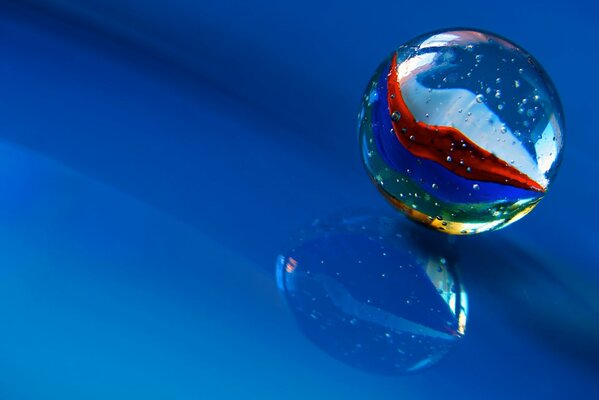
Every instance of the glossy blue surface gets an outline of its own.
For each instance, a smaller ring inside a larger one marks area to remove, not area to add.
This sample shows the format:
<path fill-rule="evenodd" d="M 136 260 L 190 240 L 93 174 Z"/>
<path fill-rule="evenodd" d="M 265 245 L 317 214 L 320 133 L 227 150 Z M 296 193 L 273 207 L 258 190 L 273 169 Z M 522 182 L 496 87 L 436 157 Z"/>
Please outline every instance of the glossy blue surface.
<path fill-rule="evenodd" d="M 599 167 L 594 160 L 598 142 L 594 129 L 597 55 L 591 51 L 598 29 L 590 4 L 566 2 L 559 9 L 542 2 L 507 2 L 492 10 L 462 2 L 431 1 L 424 10 L 419 4 L 322 2 L 188 2 L 63 0 L 2 3 L 0 7 L 0 73 L 1 101 L 0 172 L 0 253 L 3 257 L 0 272 L 0 399 L 18 399 L 375 398 L 594 398 L 599 390 L 599 259 L 595 218 Z M 387 50 L 415 35 L 450 25 L 474 26 L 500 33 L 522 44 L 542 62 L 561 93 L 569 134 L 561 172 L 547 197 L 525 221 L 499 232 L 455 241 L 471 307 L 468 330 L 460 345 L 436 366 L 420 374 L 398 378 L 358 371 L 328 356 L 302 334 L 278 292 L 272 266 L 287 237 L 314 219 L 356 207 L 390 210 L 364 175 L 357 150 L 355 118 L 364 83 Z M 400 26 L 381 20 L 383 15 L 408 15 Z"/>

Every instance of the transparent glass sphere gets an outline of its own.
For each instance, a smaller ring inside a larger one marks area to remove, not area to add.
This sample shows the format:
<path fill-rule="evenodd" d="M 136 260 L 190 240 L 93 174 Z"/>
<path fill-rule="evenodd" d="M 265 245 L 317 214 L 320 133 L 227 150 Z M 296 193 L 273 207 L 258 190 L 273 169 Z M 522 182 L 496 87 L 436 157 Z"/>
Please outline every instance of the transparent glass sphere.
<path fill-rule="evenodd" d="M 450 234 L 472 234 L 501 228 L 521 218 L 533 209 L 544 196 L 556 174 L 560 161 L 563 144 L 564 119 L 559 97 L 550 79 L 535 59 L 520 47 L 494 34 L 471 30 L 449 30 L 421 36 L 399 47 L 377 69 L 364 94 L 358 124 L 362 159 L 373 182 L 383 195 L 398 209 L 414 220 Z"/>
<path fill-rule="evenodd" d="M 430 233 L 412 225 L 408 227 L 393 218 L 365 213 L 353 213 L 319 219 L 298 234 L 290 248 L 278 257 L 276 268 L 277 284 L 296 320 L 300 329 L 314 344 L 333 357 L 353 367 L 384 375 L 399 375 L 419 371 L 434 364 L 441 359 L 458 343 L 465 333 L 467 314 L 467 299 L 455 267 L 457 255 L 450 250 L 451 246 L 441 240 L 446 237 L 430 237 Z"/>

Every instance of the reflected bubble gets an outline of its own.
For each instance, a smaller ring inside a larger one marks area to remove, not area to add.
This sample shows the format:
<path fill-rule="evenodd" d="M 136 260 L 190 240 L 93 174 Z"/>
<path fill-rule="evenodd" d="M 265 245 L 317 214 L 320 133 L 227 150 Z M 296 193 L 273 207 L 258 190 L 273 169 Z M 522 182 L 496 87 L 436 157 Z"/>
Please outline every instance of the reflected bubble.
<path fill-rule="evenodd" d="M 465 332 L 467 312 L 467 298 L 455 269 L 455 258 L 445 237 L 404 224 L 385 216 L 364 213 L 329 217 L 316 221 L 297 235 L 292 248 L 277 258 L 276 269 L 277 284 L 303 333 L 322 350 L 339 360 L 356 368 L 386 375 L 398 375 L 417 371 L 436 363 L 456 345 Z"/>

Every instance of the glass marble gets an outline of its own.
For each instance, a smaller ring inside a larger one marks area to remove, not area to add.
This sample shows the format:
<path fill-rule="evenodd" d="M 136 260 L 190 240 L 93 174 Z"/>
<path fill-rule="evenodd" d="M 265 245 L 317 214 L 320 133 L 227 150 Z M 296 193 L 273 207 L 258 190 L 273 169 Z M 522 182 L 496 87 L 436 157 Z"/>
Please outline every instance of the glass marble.
<path fill-rule="evenodd" d="M 562 108 L 556 89 L 539 63 L 522 48 L 505 39 L 490 33 L 471 30 L 447 30 L 423 35 L 401 46 L 383 61 L 376 71 L 365 92 L 358 118 L 359 138 L 363 162 L 374 184 L 390 203 L 413 220 L 450 234 L 470 234 L 499 229 L 521 218 L 531 211 L 544 196 L 555 176 L 560 163 L 563 144 L 564 120 Z"/>
<path fill-rule="evenodd" d="M 431 238 L 429 230 L 423 238 L 415 230 L 419 228 L 388 217 L 363 213 L 353 213 L 321 219 L 299 233 L 288 250 L 278 257 L 276 265 L 277 284 L 300 329 L 311 341 L 328 354 L 352 367 L 384 375 L 399 375 L 418 371 L 434 364 L 446 355 L 460 340 L 465 333 L 467 313 L 466 295 L 454 267 L 456 256 L 439 240 L 446 237 Z"/>

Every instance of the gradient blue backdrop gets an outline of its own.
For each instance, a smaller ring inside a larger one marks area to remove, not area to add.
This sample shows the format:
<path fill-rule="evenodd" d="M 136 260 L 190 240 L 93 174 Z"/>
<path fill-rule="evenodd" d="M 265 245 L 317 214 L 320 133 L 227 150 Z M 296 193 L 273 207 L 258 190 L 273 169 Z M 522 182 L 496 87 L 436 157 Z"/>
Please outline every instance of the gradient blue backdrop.
<path fill-rule="evenodd" d="M 504 1 L 500 2 L 436 1 L 280 1 L 33 0 L 0 2 L 0 399 L 5 399 L 394 398 L 595 398 L 599 396 L 599 267 L 596 201 L 599 197 L 596 125 L 597 11 L 591 2 Z M 275 257 L 292 233 L 315 218 L 357 207 L 389 208 L 367 179 L 359 160 L 355 129 L 358 102 L 367 81 L 382 58 L 401 43 L 428 30 L 464 25 L 494 31 L 515 41 L 535 55 L 552 77 L 562 97 L 567 122 L 565 160 L 550 193 L 529 217 L 500 232 L 459 239 L 462 273 L 470 294 L 471 310 L 467 336 L 460 346 L 435 368 L 416 376 L 393 378 L 357 371 L 332 359 L 302 336 L 277 292 L 273 272 Z"/>

